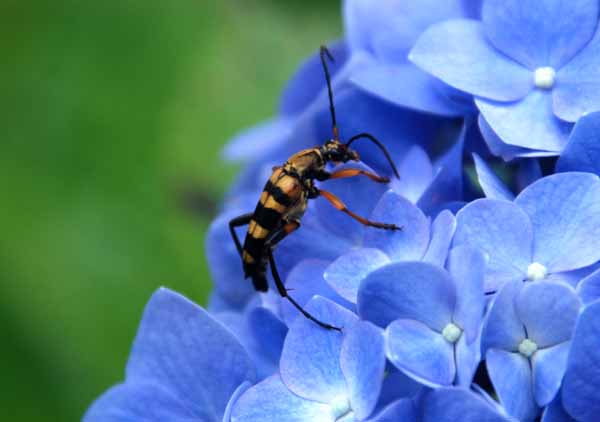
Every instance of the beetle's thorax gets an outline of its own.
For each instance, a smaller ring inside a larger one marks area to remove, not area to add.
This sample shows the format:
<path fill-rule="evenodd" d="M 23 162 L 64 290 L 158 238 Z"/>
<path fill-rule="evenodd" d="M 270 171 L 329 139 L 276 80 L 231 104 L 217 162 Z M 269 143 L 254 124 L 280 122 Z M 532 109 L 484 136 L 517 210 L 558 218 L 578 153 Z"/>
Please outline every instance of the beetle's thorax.
<path fill-rule="evenodd" d="M 324 169 L 325 163 L 322 153 L 319 148 L 312 148 L 310 149 L 303 150 L 295 154 L 288 159 L 284 166 L 284 171 L 288 174 L 294 175 L 303 180 L 313 178 L 315 174 Z"/>

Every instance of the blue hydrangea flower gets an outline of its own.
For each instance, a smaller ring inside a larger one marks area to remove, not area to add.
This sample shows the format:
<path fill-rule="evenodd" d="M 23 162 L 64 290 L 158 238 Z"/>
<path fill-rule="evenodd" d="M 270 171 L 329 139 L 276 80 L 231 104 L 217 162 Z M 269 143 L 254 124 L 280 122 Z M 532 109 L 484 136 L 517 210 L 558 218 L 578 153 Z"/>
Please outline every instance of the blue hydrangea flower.
<path fill-rule="evenodd" d="M 524 421 L 534 420 L 541 408 L 550 403 L 559 390 L 566 366 L 572 334 L 581 304 L 574 290 L 566 284 L 542 281 L 524 284 L 516 282 L 507 283 L 496 296 L 491 306 L 484 330 L 482 344 L 486 359 L 486 365 L 493 384 L 502 404 L 510 414 Z"/>
<path fill-rule="evenodd" d="M 556 164 L 556 172 L 565 172 L 572 171 L 589 172 L 600 176 L 600 112 L 594 112 L 580 118 L 574 128 L 568 143 L 562 153 Z"/>
<path fill-rule="evenodd" d="M 494 199 L 482 199 L 472 202 L 458 212 L 454 245 L 468 244 L 476 247 L 488 254 L 489 258 L 485 287 L 487 292 L 494 292 L 507 281 L 537 280 L 546 279 L 565 280 L 575 284 L 580 281 L 580 273 L 574 279 L 569 272 L 595 264 L 600 258 L 600 178 L 590 173 L 562 173 L 540 179 L 521 192 L 513 202 Z"/>
<path fill-rule="evenodd" d="M 483 279 L 486 261 L 478 251 L 463 247 L 452 250 L 448 262 L 449 272 L 432 264 L 417 262 L 389 264 L 369 274 L 361 284 L 358 294 L 358 310 L 360 316 L 386 329 L 386 351 L 388 359 L 401 371 L 421 383 L 435 387 L 454 383 L 469 386 L 479 360 L 479 344 L 478 340 L 483 314 Z"/>
<path fill-rule="evenodd" d="M 159 289 L 152 297 L 147 306 L 129 357 L 124 382 L 113 387 L 96 400 L 83 418 L 84 422 L 161 421 L 218 422 L 227 421 L 231 403 L 255 381 L 254 363 L 232 333 L 201 308 L 180 295 L 166 289 Z"/>
<path fill-rule="evenodd" d="M 431 26 L 419 39 L 410 54 L 411 61 L 452 86 L 475 95 L 475 103 L 489 126 L 505 144 L 544 154 L 550 152 L 558 155 L 565 147 L 572 124 L 585 113 L 600 109 L 600 96 L 596 88 L 600 83 L 600 73 L 597 65 L 600 37 L 595 35 L 598 22 L 598 2 L 594 0 L 575 0 L 567 3 L 554 0 L 484 0 L 481 20 L 453 19 Z"/>

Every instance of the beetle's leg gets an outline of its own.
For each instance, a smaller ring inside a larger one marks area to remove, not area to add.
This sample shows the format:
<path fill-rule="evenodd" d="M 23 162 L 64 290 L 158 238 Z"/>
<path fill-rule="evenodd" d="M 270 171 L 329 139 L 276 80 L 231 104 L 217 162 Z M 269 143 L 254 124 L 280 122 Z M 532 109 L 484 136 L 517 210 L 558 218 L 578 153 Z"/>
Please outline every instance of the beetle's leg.
<path fill-rule="evenodd" d="M 235 227 L 243 226 L 249 224 L 253 217 L 253 213 L 248 213 L 237 217 L 233 219 L 229 222 L 229 226 L 231 234 L 235 244 L 241 257 L 243 252 L 242 246 L 236 232 L 235 231 Z"/>
<path fill-rule="evenodd" d="M 351 211 L 347 209 L 346 205 L 340 200 L 337 196 L 330 192 L 322 190 L 319 190 L 320 195 L 326 199 L 337 209 L 345 213 L 362 224 L 367 226 L 372 227 L 388 230 L 402 230 L 402 227 L 395 224 L 382 223 L 378 222 L 374 222 L 362 217 Z"/>
<path fill-rule="evenodd" d="M 363 170 L 359 169 L 352 169 L 344 169 L 334 172 L 330 174 L 329 179 L 337 179 L 355 177 L 361 175 L 365 176 L 374 181 L 378 183 L 389 183 L 390 179 L 388 177 L 380 176 L 376 174 Z"/>

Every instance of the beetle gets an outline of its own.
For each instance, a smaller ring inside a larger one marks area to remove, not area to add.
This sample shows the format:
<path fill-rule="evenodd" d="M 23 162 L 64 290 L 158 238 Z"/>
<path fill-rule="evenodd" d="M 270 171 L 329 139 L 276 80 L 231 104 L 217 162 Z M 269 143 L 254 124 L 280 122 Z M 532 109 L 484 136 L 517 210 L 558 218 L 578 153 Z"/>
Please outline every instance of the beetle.
<path fill-rule="evenodd" d="M 340 199 L 332 193 L 317 187 L 315 181 L 365 176 L 377 183 L 389 183 L 389 178 L 359 169 L 343 169 L 331 173 L 326 170 L 327 163 L 343 163 L 360 160 L 358 153 L 350 148 L 351 144 L 361 138 L 370 140 L 382 150 L 394 173 L 399 178 L 398 172 L 385 146 L 370 133 L 362 133 L 352 137 L 345 144 L 340 141 L 336 118 L 330 76 L 326 58 L 333 62 L 334 58 L 325 46 L 320 47 L 320 56 L 328 91 L 333 137 L 323 145 L 301 151 L 293 155 L 281 166 L 274 167 L 272 173 L 263 190 L 254 212 L 245 214 L 232 219 L 229 223 L 230 232 L 243 263 L 245 278 L 251 278 L 255 289 L 261 292 L 268 291 L 266 272 L 269 264 L 278 293 L 285 298 L 307 318 L 324 328 L 336 330 L 340 329 L 317 319 L 305 310 L 289 295 L 278 273 L 272 251 L 280 241 L 300 227 L 300 221 L 306 209 L 308 200 L 322 197 L 329 201 L 335 208 L 367 226 L 388 230 L 401 230 L 402 227 L 392 224 L 371 221 L 350 211 Z M 243 247 L 236 233 L 235 227 L 248 225 Z"/>

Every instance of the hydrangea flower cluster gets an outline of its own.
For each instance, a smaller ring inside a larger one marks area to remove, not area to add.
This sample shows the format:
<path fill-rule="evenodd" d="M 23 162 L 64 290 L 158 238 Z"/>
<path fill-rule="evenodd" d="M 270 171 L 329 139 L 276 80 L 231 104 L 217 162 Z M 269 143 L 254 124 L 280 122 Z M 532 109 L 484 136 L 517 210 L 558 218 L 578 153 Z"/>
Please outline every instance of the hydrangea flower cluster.
<path fill-rule="evenodd" d="M 308 58 L 286 87 L 276 117 L 239 135 L 225 148 L 224 157 L 246 163 L 206 237 L 208 257 L 215 286 L 207 311 L 167 288 L 158 290 L 148 303 L 127 366 L 125 380 L 102 395 L 87 411 L 84 422 L 161 421 L 218 422 L 459 422 L 539 421 L 548 422 L 596 422 L 600 420 L 600 116 L 600 57 L 599 5 L 597 0 L 386 0 L 347 0 L 342 4 L 346 36 L 330 47 L 336 59 L 332 74 L 341 139 L 366 130 L 385 142 L 402 176 L 383 186 L 361 177 L 322 182 L 357 214 L 404 227 L 396 232 L 367 228 L 318 199 L 310 202 L 300 229 L 281 242 L 274 253 L 279 272 L 295 299 L 317 318 L 343 330 L 326 330 L 307 319 L 273 290 L 258 294 L 244 277 L 239 256 L 229 234 L 228 220 L 253 209 L 272 168 L 300 149 L 322 144 L 331 134 L 327 95 L 318 55 Z M 361 163 L 341 165 L 392 175 L 379 151 L 360 144 Z"/>

